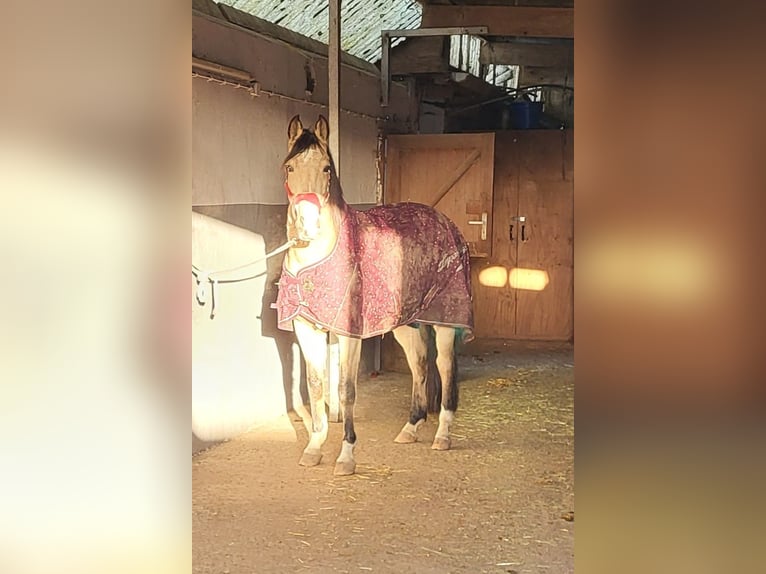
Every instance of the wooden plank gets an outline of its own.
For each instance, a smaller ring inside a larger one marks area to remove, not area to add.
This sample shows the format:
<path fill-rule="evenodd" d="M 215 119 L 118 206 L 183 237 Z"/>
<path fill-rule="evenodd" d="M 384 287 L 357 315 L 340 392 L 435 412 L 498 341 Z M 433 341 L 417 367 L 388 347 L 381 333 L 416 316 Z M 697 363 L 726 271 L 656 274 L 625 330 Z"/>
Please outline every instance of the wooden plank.
<path fill-rule="evenodd" d="M 535 7 L 523 6 L 453 6 L 428 4 L 424 7 L 421 27 L 474 26 L 488 26 L 490 35 L 506 36 L 551 37 L 574 38 L 574 8 Z"/>
<path fill-rule="evenodd" d="M 432 201 L 431 206 L 435 208 L 438 204 L 457 182 L 476 161 L 481 156 L 481 152 L 479 149 L 475 149 L 454 171 L 446 181 L 442 185 L 436 193 L 435 197 Z"/>
<path fill-rule="evenodd" d="M 569 69 L 573 67 L 573 46 L 558 44 L 535 44 L 512 42 L 489 42 L 482 45 L 480 53 L 480 64 L 496 64 L 564 68 Z"/>
<path fill-rule="evenodd" d="M 414 37 L 392 49 L 390 55 L 390 73 L 394 75 L 400 75 L 424 73 L 443 73 L 449 71 L 449 63 L 448 52 L 445 53 L 445 37 L 426 37 L 420 38 Z"/>
<path fill-rule="evenodd" d="M 392 135 L 388 136 L 388 141 L 393 144 L 399 149 L 424 150 L 459 149 L 478 147 L 485 145 L 487 141 L 494 141 L 494 134 L 490 133 L 463 133 L 459 134 L 433 134 L 411 135 Z"/>
<path fill-rule="evenodd" d="M 525 66 L 521 68 L 519 76 L 519 86 L 527 86 L 541 84 L 559 84 L 569 86 L 574 86 L 574 73 L 573 69 Z"/>

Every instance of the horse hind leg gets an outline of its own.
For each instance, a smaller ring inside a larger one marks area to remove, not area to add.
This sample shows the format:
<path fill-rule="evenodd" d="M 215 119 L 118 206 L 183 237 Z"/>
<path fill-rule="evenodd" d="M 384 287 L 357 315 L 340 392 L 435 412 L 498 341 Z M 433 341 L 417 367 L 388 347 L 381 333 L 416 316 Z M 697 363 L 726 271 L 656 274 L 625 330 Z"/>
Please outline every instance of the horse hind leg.
<path fill-rule="evenodd" d="M 359 364 L 361 352 L 361 340 L 339 336 L 340 368 L 340 375 L 339 390 L 344 429 L 344 436 L 340 454 L 336 461 L 334 475 L 349 475 L 354 474 L 356 465 L 353 452 L 356 442 L 356 436 L 354 426 L 354 412 Z"/>
<path fill-rule="evenodd" d="M 455 351 L 455 328 L 443 326 L 434 326 L 436 337 L 437 353 L 436 364 L 441 378 L 442 388 L 441 410 L 439 416 L 439 425 L 432 446 L 436 450 L 447 450 L 451 447 L 450 430 L 458 404 L 457 365 L 457 359 Z"/>
<path fill-rule="evenodd" d="M 395 443 L 413 443 L 417 441 L 417 432 L 419 428 L 426 419 L 427 413 L 426 379 L 427 375 L 427 360 L 426 327 L 413 328 L 408 326 L 403 326 L 393 330 L 394 337 L 404 350 L 413 379 L 411 409 L 409 419 L 395 439 Z"/>
<path fill-rule="evenodd" d="M 309 443 L 304 450 L 299 463 L 303 466 L 315 466 L 319 464 L 322 457 L 321 448 L 327 438 L 328 430 L 328 420 L 326 412 L 323 387 L 327 377 L 327 334 L 315 328 L 302 320 L 296 320 L 293 325 L 303 355 L 306 363 L 306 373 L 311 409 L 312 426 Z"/>

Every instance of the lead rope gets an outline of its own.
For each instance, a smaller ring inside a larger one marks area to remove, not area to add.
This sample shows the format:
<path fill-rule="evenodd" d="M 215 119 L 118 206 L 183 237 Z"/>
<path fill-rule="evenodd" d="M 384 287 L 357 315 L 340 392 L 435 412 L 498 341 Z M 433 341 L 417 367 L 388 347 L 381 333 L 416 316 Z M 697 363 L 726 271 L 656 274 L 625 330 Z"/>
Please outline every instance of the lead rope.
<path fill-rule="evenodd" d="M 249 280 L 260 276 L 262 273 L 242 277 L 228 278 L 218 278 L 217 275 L 228 273 L 241 270 L 262 262 L 292 247 L 298 241 L 295 239 L 291 239 L 274 250 L 255 260 L 240 266 L 216 271 L 206 271 L 192 264 L 192 273 L 195 277 L 197 282 L 196 299 L 200 305 L 205 305 L 207 300 L 207 287 L 210 283 L 211 305 L 210 319 L 214 318 L 215 314 L 216 300 L 215 289 L 218 283 L 231 283 Z"/>

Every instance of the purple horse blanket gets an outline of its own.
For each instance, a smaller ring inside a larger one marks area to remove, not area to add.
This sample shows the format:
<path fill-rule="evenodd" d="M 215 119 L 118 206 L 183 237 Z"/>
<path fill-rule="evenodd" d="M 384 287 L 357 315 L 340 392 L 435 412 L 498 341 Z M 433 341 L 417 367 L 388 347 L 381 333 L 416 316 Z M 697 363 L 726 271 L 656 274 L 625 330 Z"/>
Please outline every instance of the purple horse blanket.
<path fill-rule="evenodd" d="M 366 211 L 358 211 L 348 206 L 344 207 L 338 240 L 333 252 L 320 262 L 302 269 L 295 276 L 283 266 L 276 305 L 279 329 L 292 330 L 292 320 L 299 316 L 331 332 L 356 338 L 366 338 L 385 333 L 399 326 L 415 323 L 448 325 L 463 329 L 463 340 L 473 339 L 473 317 L 468 246 L 454 223 L 442 214 L 427 206 L 414 203 L 403 203 L 376 207 Z"/>

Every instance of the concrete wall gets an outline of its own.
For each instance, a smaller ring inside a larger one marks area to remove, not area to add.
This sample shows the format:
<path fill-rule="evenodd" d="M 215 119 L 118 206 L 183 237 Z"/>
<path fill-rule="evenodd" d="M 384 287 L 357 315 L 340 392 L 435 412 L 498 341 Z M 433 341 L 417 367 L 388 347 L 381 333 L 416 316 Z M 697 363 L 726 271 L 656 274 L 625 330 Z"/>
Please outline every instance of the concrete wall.
<path fill-rule="evenodd" d="M 195 12 L 193 19 L 193 55 L 199 58 L 248 72 L 259 84 L 263 94 L 255 97 L 245 90 L 210 82 L 203 78 L 194 78 L 192 85 L 193 109 L 193 205 L 262 204 L 285 204 L 280 165 L 286 153 L 286 132 L 289 119 L 299 113 L 305 125 L 312 125 L 320 112 L 327 117 L 328 86 L 326 57 L 232 24 L 227 20 Z M 346 110 L 340 117 L 340 178 L 347 201 L 353 204 L 375 203 L 377 199 L 376 170 L 376 153 L 379 128 L 406 130 L 417 113 L 405 86 L 393 84 L 391 105 L 385 109 L 380 108 L 380 79 L 374 66 L 360 60 L 358 66 L 342 65 L 340 106 Z M 279 28 L 237 12 L 237 20 L 278 35 Z M 307 96 L 307 69 L 315 79 L 314 91 Z M 233 17 L 234 10 L 226 8 L 226 13 Z M 306 47 L 319 49 L 313 42 Z M 269 95 L 265 92 L 275 92 L 281 95 Z"/>
<path fill-rule="evenodd" d="M 286 203 L 281 164 L 287 152 L 287 125 L 292 116 L 300 114 L 304 125 L 313 125 L 319 113 L 329 114 L 325 109 L 267 96 L 254 97 L 244 90 L 218 85 L 200 78 L 193 78 L 193 205 L 261 204 L 282 205 Z M 346 199 L 351 204 L 376 203 L 376 157 L 378 129 L 375 120 L 342 114 L 340 148 L 341 154 L 340 177 Z"/>
<path fill-rule="evenodd" d="M 215 289 L 206 281 L 201 282 L 207 291 L 200 304 L 196 297 L 197 281 L 192 278 L 192 373 L 193 377 L 192 410 L 192 429 L 195 436 L 206 441 L 228 440 L 259 422 L 274 418 L 286 412 L 286 397 L 290 397 L 291 373 L 283 364 L 291 365 L 290 344 L 280 346 L 274 338 L 263 333 L 260 325 L 267 276 L 265 261 L 247 269 L 245 273 L 229 273 L 218 277 L 222 279 L 255 276 L 247 281 L 218 284 Z M 192 257 L 194 264 L 202 270 L 211 271 L 236 267 L 242 263 L 242 254 L 247 253 L 249 258 L 255 259 L 266 254 L 264 237 L 238 227 L 198 213 L 192 213 Z"/>

